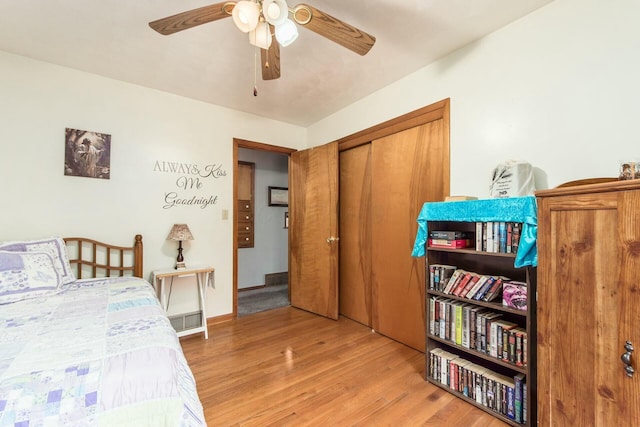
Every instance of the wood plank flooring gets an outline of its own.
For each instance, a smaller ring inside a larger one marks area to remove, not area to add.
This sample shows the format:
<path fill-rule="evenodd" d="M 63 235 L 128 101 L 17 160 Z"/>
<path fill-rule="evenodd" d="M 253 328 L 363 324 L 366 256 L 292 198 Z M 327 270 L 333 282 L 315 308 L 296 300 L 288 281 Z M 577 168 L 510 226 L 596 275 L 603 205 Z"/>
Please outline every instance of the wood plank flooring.
<path fill-rule="evenodd" d="M 181 345 L 195 377 L 208 426 L 375 426 L 500 427 L 508 425 L 423 380 L 424 358 L 422 353 L 373 332 L 369 328 L 345 318 L 334 321 L 291 307 L 285 307 L 251 315 L 210 327 L 208 342 L 200 335 L 181 339 Z"/>

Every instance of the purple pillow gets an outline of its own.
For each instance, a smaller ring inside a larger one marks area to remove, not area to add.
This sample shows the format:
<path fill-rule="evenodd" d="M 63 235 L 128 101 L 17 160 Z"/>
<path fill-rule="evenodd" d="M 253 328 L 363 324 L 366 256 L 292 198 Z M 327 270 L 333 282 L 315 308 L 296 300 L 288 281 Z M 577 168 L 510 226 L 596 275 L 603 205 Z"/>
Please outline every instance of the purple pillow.
<path fill-rule="evenodd" d="M 49 253 L 32 251 L 28 252 L 0 251 L 0 304 L 10 303 L 26 299 L 47 296 L 57 293 L 61 284 L 59 275 L 54 265 L 53 259 Z"/>
<path fill-rule="evenodd" d="M 40 252 L 47 252 L 53 259 L 54 265 L 59 275 L 62 284 L 66 284 L 76 280 L 71 268 L 64 240 L 59 237 L 53 237 L 38 240 L 20 241 L 6 242 L 0 243 L 0 250 L 18 252 L 29 252 L 33 251 Z"/>

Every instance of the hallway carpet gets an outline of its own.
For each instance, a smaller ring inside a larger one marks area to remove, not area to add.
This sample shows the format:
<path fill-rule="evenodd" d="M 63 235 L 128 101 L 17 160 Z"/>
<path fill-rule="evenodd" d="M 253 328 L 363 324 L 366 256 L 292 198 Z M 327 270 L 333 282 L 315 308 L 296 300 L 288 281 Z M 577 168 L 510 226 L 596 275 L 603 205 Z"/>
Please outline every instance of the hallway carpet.
<path fill-rule="evenodd" d="M 238 317 L 240 317 L 259 312 L 281 307 L 290 305 L 288 294 L 288 284 L 274 285 L 252 290 L 238 292 Z"/>

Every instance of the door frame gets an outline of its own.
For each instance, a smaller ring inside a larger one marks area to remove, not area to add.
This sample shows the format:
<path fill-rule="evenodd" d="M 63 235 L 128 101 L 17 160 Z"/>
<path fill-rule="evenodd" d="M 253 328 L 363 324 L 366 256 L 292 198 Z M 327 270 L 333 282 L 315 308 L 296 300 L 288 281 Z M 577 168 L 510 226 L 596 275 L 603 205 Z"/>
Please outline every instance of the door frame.
<path fill-rule="evenodd" d="M 432 122 L 436 120 L 443 119 L 444 135 L 446 146 L 449 147 L 450 129 L 450 98 L 446 98 L 442 100 L 410 112 L 363 130 L 336 140 L 340 152 L 351 148 L 371 142 L 373 140 L 388 136 L 414 127 L 423 125 Z"/>
<path fill-rule="evenodd" d="M 284 154 L 288 156 L 293 152 L 298 150 L 289 148 L 262 143 L 237 138 L 233 138 L 232 146 L 233 154 L 233 201 L 234 205 L 233 212 L 233 290 L 233 307 L 232 318 L 237 319 L 238 289 L 238 211 L 235 205 L 238 197 L 238 156 L 239 148 L 243 148 L 263 151 Z"/>

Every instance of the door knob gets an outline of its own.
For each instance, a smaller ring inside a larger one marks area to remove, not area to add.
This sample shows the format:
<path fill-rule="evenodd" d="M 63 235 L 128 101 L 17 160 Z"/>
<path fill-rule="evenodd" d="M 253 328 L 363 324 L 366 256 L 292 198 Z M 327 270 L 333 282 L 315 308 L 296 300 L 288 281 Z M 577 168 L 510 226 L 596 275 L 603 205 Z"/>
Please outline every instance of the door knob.
<path fill-rule="evenodd" d="M 339 237 L 334 237 L 332 236 L 326 239 L 326 240 L 328 244 L 330 244 L 335 241 L 338 241 L 339 239 Z"/>
<path fill-rule="evenodd" d="M 634 351 L 634 347 L 630 341 L 626 341 L 625 346 L 625 353 L 621 354 L 621 359 L 624 365 L 625 372 L 628 377 L 633 377 L 634 369 L 631 365 L 632 365 L 632 352 Z"/>

